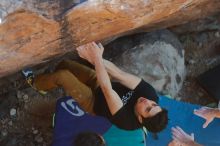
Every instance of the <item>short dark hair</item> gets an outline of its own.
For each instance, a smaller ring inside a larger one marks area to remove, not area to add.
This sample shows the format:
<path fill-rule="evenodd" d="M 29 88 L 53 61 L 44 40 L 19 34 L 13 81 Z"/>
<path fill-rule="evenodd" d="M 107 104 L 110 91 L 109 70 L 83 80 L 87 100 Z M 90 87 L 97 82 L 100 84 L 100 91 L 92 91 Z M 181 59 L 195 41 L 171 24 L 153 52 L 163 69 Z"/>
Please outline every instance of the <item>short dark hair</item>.
<path fill-rule="evenodd" d="M 106 146 L 104 141 L 103 140 L 101 136 L 100 137 L 97 133 L 91 132 L 84 132 L 79 134 L 78 134 L 75 139 L 73 143 L 74 145 L 75 146 Z"/>
<path fill-rule="evenodd" d="M 168 111 L 166 109 L 162 108 L 162 111 L 161 111 L 155 115 L 151 117 L 147 117 L 147 118 L 142 117 L 142 126 L 144 126 L 149 132 L 156 133 L 161 131 L 166 128 L 166 127 L 168 123 Z"/>

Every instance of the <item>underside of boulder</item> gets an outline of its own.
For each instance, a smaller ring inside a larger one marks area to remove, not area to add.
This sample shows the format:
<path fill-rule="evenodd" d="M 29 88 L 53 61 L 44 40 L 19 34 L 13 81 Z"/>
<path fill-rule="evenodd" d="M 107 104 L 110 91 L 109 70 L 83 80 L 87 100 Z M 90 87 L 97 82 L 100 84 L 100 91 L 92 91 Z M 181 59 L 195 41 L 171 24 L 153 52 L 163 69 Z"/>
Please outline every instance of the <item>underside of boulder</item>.
<path fill-rule="evenodd" d="M 2 22 L 0 25 L 0 77 L 2 77 L 20 70 L 25 67 L 38 64 L 52 59 L 56 57 L 75 50 L 77 46 L 93 41 L 102 42 L 108 42 L 108 41 L 123 35 L 149 31 L 156 29 L 163 28 L 185 23 L 192 20 L 207 16 L 220 11 L 220 0 L 214 0 L 211 1 L 207 0 L 152 0 L 92 0 L 86 1 L 77 5 L 73 0 L 56 0 L 51 6 L 51 1 L 48 0 L 37 3 L 33 0 L 28 1 L 26 0 L 19 0 L 19 4 L 13 10 L 11 7 L 5 8 L 4 3 L 13 2 L 12 0 L 6 1 L 4 0 L 0 2 L 0 7 L 4 7 L 5 9 L 4 18 L 1 12 L 2 18 Z"/>

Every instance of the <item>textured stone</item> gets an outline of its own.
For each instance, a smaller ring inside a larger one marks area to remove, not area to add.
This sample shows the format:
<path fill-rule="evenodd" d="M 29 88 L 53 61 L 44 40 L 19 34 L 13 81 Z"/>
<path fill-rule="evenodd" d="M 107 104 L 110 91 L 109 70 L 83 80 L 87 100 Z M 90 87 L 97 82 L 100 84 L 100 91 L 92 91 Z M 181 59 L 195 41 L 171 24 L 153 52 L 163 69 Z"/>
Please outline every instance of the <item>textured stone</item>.
<path fill-rule="evenodd" d="M 220 30 L 220 13 L 216 13 L 218 14 L 207 17 L 203 19 L 195 20 L 185 24 L 172 27 L 173 28 L 170 28 L 172 32 L 174 32 L 178 34 L 183 34 L 199 32 L 212 31 Z"/>
<path fill-rule="evenodd" d="M 21 7 L 23 3 L 21 0 L 1 0 L 0 5 L 0 18 L 3 19 L 10 13 L 14 12 L 15 11 Z"/>
<path fill-rule="evenodd" d="M 41 143 L 43 142 L 43 139 L 40 134 L 36 136 L 35 139 L 36 142 Z"/>
<path fill-rule="evenodd" d="M 151 84 L 160 92 L 171 95 L 173 97 L 177 94 L 181 87 L 185 78 L 184 52 L 182 46 L 178 40 L 173 34 L 168 31 L 158 31 L 150 33 L 144 34 L 135 35 L 118 39 L 108 45 L 108 49 L 115 51 L 116 48 L 124 48 L 124 50 L 117 50 L 123 52 L 123 54 L 115 58 L 113 58 L 113 62 L 120 66 L 124 70 L 137 75 L 141 77 Z M 125 43 L 129 41 L 131 43 Z"/>
<path fill-rule="evenodd" d="M 217 38 L 220 38 L 220 32 L 217 31 L 215 34 L 216 39 Z"/>
<path fill-rule="evenodd" d="M 16 11 L 21 9 L 30 10 L 48 18 L 54 18 L 59 15 L 62 7 L 60 7 L 61 2 L 59 1 L 61 0 L 1 0 L 0 3 L 0 18 L 5 19 L 5 18 L 8 14 L 13 13 Z"/>
<path fill-rule="evenodd" d="M 18 99 L 22 99 L 22 98 L 24 94 L 24 93 L 18 90 L 17 93 L 17 95 L 16 95 Z"/>
<path fill-rule="evenodd" d="M 5 137 L 8 135 L 8 131 L 6 129 L 2 129 L 1 132 L 2 136 Z"/>
<path fill-rule="evenodd" d="M 34 135 L 38 134 L 38 130 L 33 130 L 33 134 L 36 134 Z"/>
<path fill-rule="evenodd" d="M 55 21 L 51 20 L 47 20 L 44 18 L 34 13 L 24 11 L 20 11 L 8 16 L 7 21 L 3 23 L 0 27 L 0 76 L 4 74 L 5 75 L 15 71 L 19 70 L 21 66 L 25 66 L 33 64 L 37 64 L 41 62 L 50 56 L 54 56 L 63 52 L 60 48 L 60 43 L 59 24 Z"/>
<path fill-rule="evenodd" d="M 10 121 L 8 123 L 9 126 L 12 126 L 14 124 L 12 123 L 14 122 Z"/>
<path fill-rule="evenodd" d="M 23 97 L 24 102 L 28 102 L 29 98 L 29 97 L 26 93 Z"/>
<path fill-rule="evenodd" d="M 10 115 L 11 117 L 15 117 L 17 112 L 15 108 L 11 108 L 10 111 Z"/>
<path fill-rule="evenodd" d="M 99 41 L 104 39 L 108 39 L 116 35 L 118 36 L 131 33 L 138 32 L 148 31 L 160 28 L 164 28 L 177 25 L 178 24 L 183 24 L 195 19 L 201 18 L 220 11 L 220 0 L 215 0 L 211 1 L 207 0 L 169 0 L 171 1 L 164 0 L 160 0 L 156 1 L 152 0 L 141 0 L 137 1 L 125 0 L 122 1 L 118 0 L 114 0 L 110 1 L 106 0 L 99 1 L 95 0 L 94 1 L 90 1 L 73 9 L 66 14 L 65 18 L 68 22 L 68 28 L 72 33 L 70 34 L 76 44 L 83 44 L 94 40 Z"/>
<path fill-rule="evenodd" d="M 0 26 L 0 77 L 13 73 L 27 66 L 35 65 L 49 60 L 70 51 L 74 50 L 76 46 L 92 41 L 105 41 L 122 35 L 152 30 L 185 23 L 192 20 L 207 16 L 220 11 L 220 0 L 214 0 L 211 1 L 207 0 L 156 0 L 158 1 L 150 0 L 140 0 L 136 1 L 126 0 L 98 0 L 88 1 L 73 8 L 72 7 L 80 1 L 66 0 L 53 0 L 42 0 L 38 1 L 34 0 L 3 0 L 0 2 L 1 16 L 5 18 Z"/>

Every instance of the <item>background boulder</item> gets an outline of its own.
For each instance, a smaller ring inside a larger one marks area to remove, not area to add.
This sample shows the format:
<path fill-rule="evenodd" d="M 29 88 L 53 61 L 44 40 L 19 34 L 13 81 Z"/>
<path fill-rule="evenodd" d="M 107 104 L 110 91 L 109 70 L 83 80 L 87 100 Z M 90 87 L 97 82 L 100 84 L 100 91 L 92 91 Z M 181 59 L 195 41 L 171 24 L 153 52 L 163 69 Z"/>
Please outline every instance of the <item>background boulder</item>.
<path fill-rule="evenodd" d="M 178 92 L 181 88 L 185 77 L 184 52 L 183 48 L 181 44 L 177 38 L 172 33 L 167 30 L 163 30 L 159 31 L 154 31 L 156 32 L 138 34 L 126 37 L 120 38 L 110 43 L 107 47 L 106 54 L 108 54 L 106 57 L 110 54 L 117 57 L 111 58 L 113 62 L 126 71 L 137 75 L 141 77 L 151 84 L 160 92 L 164 94 L 168 94 L 174 97 Z M 115 53 L 118 52 L 118 54 Z"/>

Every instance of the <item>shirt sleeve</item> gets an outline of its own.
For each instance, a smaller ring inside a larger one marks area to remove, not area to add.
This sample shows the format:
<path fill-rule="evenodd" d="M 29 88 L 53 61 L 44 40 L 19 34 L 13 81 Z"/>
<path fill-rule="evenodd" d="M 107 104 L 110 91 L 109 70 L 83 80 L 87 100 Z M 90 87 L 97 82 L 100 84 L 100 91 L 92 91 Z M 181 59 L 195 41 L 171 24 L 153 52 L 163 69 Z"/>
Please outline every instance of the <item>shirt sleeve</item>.
<path fill-rule="evenodd" d="M 144 97 L 150 100 L 152 100 L 156 102 L 158 102 L 158 98 L 157 94 L 155 90 L 150 84 L 146 82 L 142 79 L 141 81 L 134 90 L 134 93 L 136 97 Z"/>

